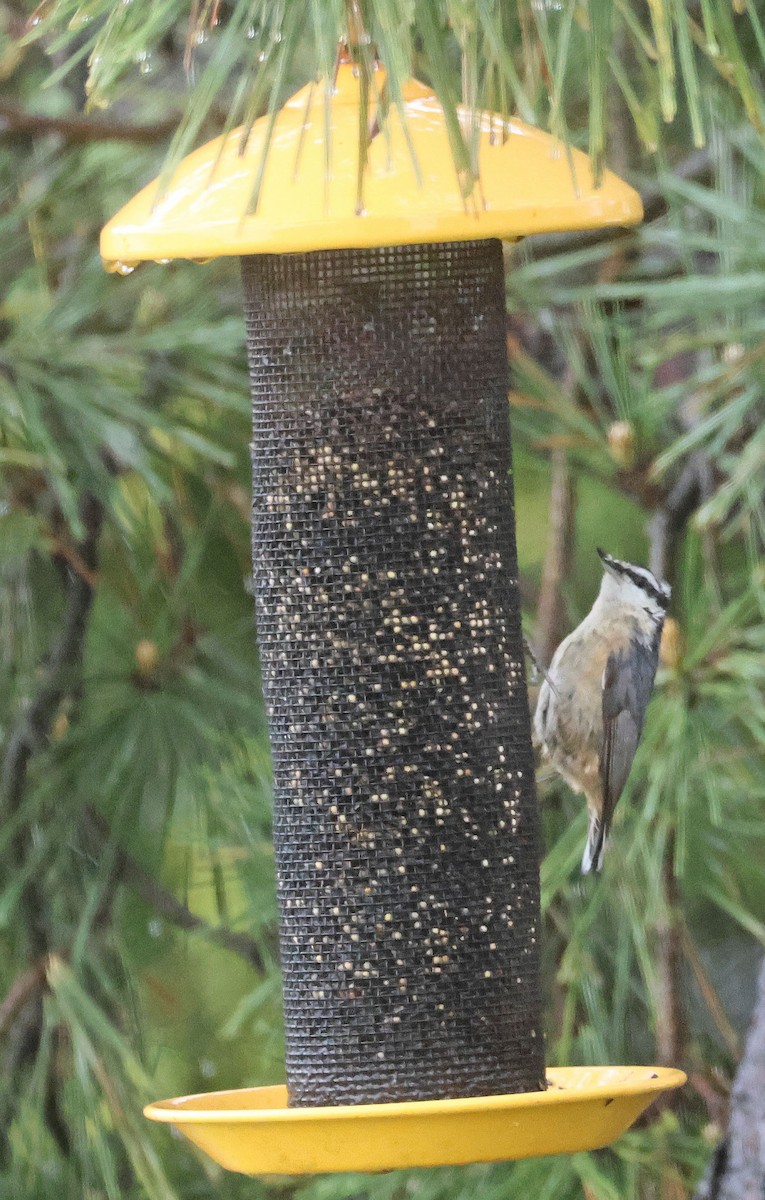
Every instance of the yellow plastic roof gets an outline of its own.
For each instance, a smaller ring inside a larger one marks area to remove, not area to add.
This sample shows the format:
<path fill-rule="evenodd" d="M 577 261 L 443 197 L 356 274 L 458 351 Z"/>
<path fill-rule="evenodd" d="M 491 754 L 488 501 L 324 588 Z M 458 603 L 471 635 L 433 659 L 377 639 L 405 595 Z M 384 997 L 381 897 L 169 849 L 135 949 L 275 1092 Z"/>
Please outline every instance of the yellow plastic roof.
<path fill-rule="evenodd" d="M 466 202 L 461 193 L 442 109 L 433 91 L 412 80 L 404 92 L 405 132 L 399 112 L 391 107 L 386 131 L 371 139 L 363 193 L 364 210 L 357 214 L 359 81 L 350 65 L 341 65 L 329 100 L 323 85 L 309 85 L 294 95 L 277 114 L 256 211 L 248 214 L 262 161 L 268 118 L 256 122 L 243 153 L 240 130 L 212 141 L 183 160 L 162 195 L 155 180 L 134 197 L 103 229 L 100 250 L 108 268 L 124 271 L 139 261 L 374 246 L 497 237 L 513 239 L 526 234 L 633 224 L 642 219 L 642 204 L 636 192 L 607 170 L 596 189 L 587 155 L 566 148 L 549 135 L 514 119 L 506 122 L 491 113 L 480 117 L 480 183 Z"/>

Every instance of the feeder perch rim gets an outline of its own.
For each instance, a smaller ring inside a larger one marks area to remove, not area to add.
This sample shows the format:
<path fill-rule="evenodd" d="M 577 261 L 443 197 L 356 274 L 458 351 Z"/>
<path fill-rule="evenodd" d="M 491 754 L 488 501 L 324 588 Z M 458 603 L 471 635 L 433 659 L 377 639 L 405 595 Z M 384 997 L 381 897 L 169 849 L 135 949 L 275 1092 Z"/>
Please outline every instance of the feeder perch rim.
<path fill-rule="evenodd" d="M 268 116 L 256 121 L 244 148 L 241 128 L 213 140 L 184 159 L 163 189 L 158 178 L 141 191 L 103 228 L 100 251 L 107 269 L 126 273 L 140 261 L 188 258 L 202 262 L 218 256 L 386 246 L 493 238 L 513 240 L 529 234 L 632 225 L 643 219 L 642 201 L 636 191 L 607 170 L 596 187 L 588 155 L 521 121 L 485 111 L 475 118 L 460 108 L 465 124 L 477 120 L 480 179 L 467 198 L 461 191 L 443 111 L 435 93 L 414 79 L 403 88 L 402 113 L 391 105 L 384 130 L 368 142 L 363 191 L 363 211 L 358 213 L 358 179 L 360 80 L 349 65 L 339 66 L 334 88 L 312 82 L 291 97 L 276 116 L 267 153 Z M 263 171 L 256 211 L 249 212 L 261 167 Z M 329 171 L 325 140 L 329 122 Z"/>
<path fill-rule="evenodd" d="M 615 1095 L 634 1095 L 647 1092 L 656 1093 L 682 1086 L 687 1080 L 686 1074 L 677 1068 L 612 1066 L 604 1067 L 587 1067 L 574 1068 L 547 1068 L 547 1091 L 389 1103 L 310 1107 L 214 1108 L 211 1104 L 216 1098 L 234 1096 L 235 1091 L 201 1093 L 150 1103 L 144 1107 L 144 1115 L 157 1122 L 175 1123 L 181 1114 L 184 1122 L 215 1121 L 251 1121 L 257 1118 L 290 1122 L 330 1120 L 338 1116 L 363 1118 L 368 1115 L 393 1118 L 409 1115 L 426 1115 L 432 1112 L 471 1112 L 495 1108 L 502 1109 L 529 1105 L 573 1102 L 594 1096 L 601 1097 L 604 1090 Z M 243 1099 L 268 1093 L 272 1096 L 279 1092 L 287 1095 L 283 1084 L 262 1087 L 238 1089 Z M 601 1080 L 589 1086 L 566 1087 L 566 1083 L 589 1074 Z M 609 1075 L 626 1071 L 639 1074 L 637 1079 L 608 1080 Z M 184 1107 L 195 1101 L 201 1102 L 199 1109 Z"/>
<path fill-rule="evenodd" d="M 660 1092 L 681 1086 L 687 1079 L 683 1072 L 665 1067 L 602 1067 L 549 1068 L 547 1091 L 482 1097 L 288 1109 L 286 1088 L 279 1086 L 203 1094 L 149 1104 L 144 1111 L 150 1119 L 171 1124 L 223 1167 L 253 1175 L 298 1175 L 324 1172 L 367 1171 L 512 1160 L 601 1148 L 619 1138 Z"/>

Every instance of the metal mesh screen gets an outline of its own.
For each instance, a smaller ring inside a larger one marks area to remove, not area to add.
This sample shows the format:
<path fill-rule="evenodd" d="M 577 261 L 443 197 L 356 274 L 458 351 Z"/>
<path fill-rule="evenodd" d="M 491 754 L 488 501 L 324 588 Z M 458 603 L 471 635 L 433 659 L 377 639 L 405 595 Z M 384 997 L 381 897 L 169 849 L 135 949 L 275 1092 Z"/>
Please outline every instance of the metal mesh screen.
<path fill-rule="evenodd" d="M 541 1088 L 544 1069 L 540 1013 L 537 813 L 520 626 L 510 460 L 501 245 L 495 241 L 244 258 L 243 268 L 254 417 L 254 553 L 257 618 L 275 773 L 275 825 L 290 1103 L 305 1106 L 505 1093 Z"/>

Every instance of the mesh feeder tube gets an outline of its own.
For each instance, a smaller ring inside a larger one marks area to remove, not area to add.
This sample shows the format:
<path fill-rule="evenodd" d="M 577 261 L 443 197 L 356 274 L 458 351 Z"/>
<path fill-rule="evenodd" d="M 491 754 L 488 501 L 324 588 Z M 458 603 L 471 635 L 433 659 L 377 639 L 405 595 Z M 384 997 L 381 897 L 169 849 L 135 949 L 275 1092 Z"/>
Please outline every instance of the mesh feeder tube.
<path fill-rule="evenodd" d="M 357 212 L 360 80 L 341 65 L 331 87 L 310 85 L 253 126 L 245 147 L 238 129 L 198 149 L 178 166 L 168 187 L 149 183 L 103 229 L 100 250 L 108 268 L 125 273 L 141 260 L 235 256 L 242 260 L 253 405 L 253 549 L 257 619 L 275 774 L 275 822 L 289 1087 L 257 1087 L 156 1101 L 144 1113 L 174 1126 L 226 1168 L 252 1174 L 374 1170 L 509 1159 L 593 1149 L 618 1138 L 660 1091 L 682 1084 L 683 1073 L 660 1067 L 550 1068 L 545 1074 L 540 1023 L 537 817 L 520 633 L 507 393 L 501 237 L 636 223 L 643 213 L 638 195 L 606 170 L 596 186 L 587 156 L 514 119 L 464 113 L 477 134 L 482 186 L 466 203 L 459 189 L 444 114 L 433 92 L 411 80 L 366 150 L 363 215 Z M 260 181 L 256 212 L 249 210 L 256 178 Z"/>
<path fill-rule="evenodd" d="M 539 903 L 537 814 L 521 636 L 510 463 L 502 244 L 484 241 L 243 258 L 243 271 L 253 403 L 253 553 L 258 632 L 274 762 L 275 796 L 274 832 L 278 879 L 289 1095 L 293 1105 L 326 1105 L 500 1094 L 545 1086 L 539 979 Z"/>

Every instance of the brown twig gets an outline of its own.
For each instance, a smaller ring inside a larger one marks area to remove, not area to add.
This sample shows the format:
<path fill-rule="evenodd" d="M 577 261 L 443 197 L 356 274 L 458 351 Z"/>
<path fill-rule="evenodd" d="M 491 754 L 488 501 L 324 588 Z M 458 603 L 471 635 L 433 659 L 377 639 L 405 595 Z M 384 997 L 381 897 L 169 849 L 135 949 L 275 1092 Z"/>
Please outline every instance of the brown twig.
<path fill-rule="evenodd" d="M 4 1039 L 17 1015 L 35 992 L 45 983 L 46 961 L 44 957 L 17 976 L 0 1004 L 0 1040 Z"/>
<path fill-rule="evenodd" d="M 548 535 L 538 607 L 536 645 L 537 653 L 542 663 L 547 665 L 565 632 L 566 618 L 562 584 L 570 576 L 574 550 L 576 493 L 566 446 L 572 444 L 570 438 L 554 446 L 551 457 L 552 479 Z M 620 248 L 616 245 L 598 268 L 598 281 L 611 282 L 616 280 L 626 265 L 626 259 Z M 578 399 L 578 383 L 575 369 L 570 363 L 565 367 L 560 384 L 560 393 L 567 403 Z M 576 335 L 583 354 L 588 350 L 585 329 L 580 328 Z"/>
<path fill-rule="evenodd" d="M 664 917 L 657 931 L 659 947 L 658 960 L 658 1024 L 656 1038 L 657 1059 L 663 1065 L 679 1065 L 684 1059 L 687 1033 L 682 998 L 682 968 L 683 952 L 682 927 L 679 912 L 678 885 L 675 870 L 675 832 L 670 828 L 661 868 Z M 700 455 L 688 459 L 677 481 L 648 522 L 649 550 L 649 567 L 658 578 L 674 582 L 674 566 L 677 561 L 677 544 L 703 496 L 703 461 Z M 667 1093 L 662 1107 L 672 1106 L 678 1093 Z"/>
<path fill-rule="evenodd" d="M 11 817 L 19 810 L 26 788 L 30 761 L 35 749 L 47 740 L 63 697 L 76 686 L 82 661 L 87 624 L 93 598 L 93 590 L 89 577 L 68 567 L 65 576 L 65 600 L 61 631 L 51 650 L 41 687 L 9 736 L 0 774 L 0 806 L 4 806 L 6 817 Z M 80 515 L 85 528 L 85 536 L 76 549 L 76 556 L 91 577 L 97 567 L 98 543 L 103 517 L 103 507 L 93 496 L 87 496 L 81 502 Z M 27 882 L 22 899 L 22 909 L 26 913 L 32 952 L 35 957 L 42 957 L 48 949 L 44 914 L 46 907 L 37 881 L 33 878 Z M 16 861 L 23 861 L 28 850 L 26 833 L 21 833 L 13 840 L 12 849 Z"/>
<path fill-rule="evenodd" d="M 702 495 L 702 470 L 704 465 L 700 456 L 694 456 L 688 460 L 679 477 L 664 501 L 655 511 L 648 523 L 647 530 L 649 541 L 649 568 L 657 578 L 672 581 L 677 542 L 686 525 L 698 506 Z"/>
<path fill-rule="evenodd" d="M 690 1071 L 688 1077 L 689 1085 L 693 1088 L 704 1103 L 710 1121 L 720 1128 L 726 1124 L 729 1105 L 729 1096 L 704 1075 L 699 1072 Z"/>
<path fill-rule="evenodd" d="M 664 914 L 657 931 L 659 943 L 658 1023 L 656 1035 L 656 1051 L 659 1064 L 665 1066 L 676 1066 L 683 1060 L 686 1041 L 686 1029 L 681 994 L 682 948 L 678 908 L 678 891 L 674 863 L 675 841 L 671 831 L 662 864 L 662 887 L 664 903 Z"/>
<path fill-rule="evenodd" d="M 43 683 L 36 696 L 10 736 L 2 767 L 3 793 L 9 814 L 17 812 L 26 784 L 28 763 L 34 748 L 48 736 L 59 705 L 81 663 L 88 617 L 93 598 L 92 578 L 97 566 L 97 544 L 103 518 L 102 505 L 93 497 L 85 497 L 79 512 L 85 526 L 85 536 L 75 552 L 75 557 L 84 570 L 67 569 L 65 608 L 60 634 L 50 653 Z"/>
<path fill-rule="evenodd" d="M 247 934 L 218 926 L 213 926 L 193 912 L 181 901 L 159 883 L 156 878 L 122 847 L 116 847 L 114 854 L 113 876 L 115 881 L 123 882 L 143 898 L 158 915 L 177 928 L 190 932 L 196 932 L 210 941 L 238 955 L 259 971 L 265 971 L 267 966 L 258 943 Z M 83 815 L 83 823 L 90 840 L 96 840 L 102 849 L 109 843 L 111 836 L 109 825 L 101 815 L 90 806 L 86 806 Z"/>
<path fill-rule="evenodd" d="M 709 978 L 696 945 L 692 937 L 686 921 L 681 917 L 679 924 L 681 943 L 685 957 L 691 967 L 698 986 L 707 1008 L 730 1053 L 737 1058 L 740 1052 L 740 1045 L 738 1035 L 729 1020 L 717 993 Z"/>
<path fill-rule="evenodd" d="M 70 145 L 80 145 L 92 142 L 121 141 L 137 144 L 155 144 L 166 140 L 175 130 L 180 120 L 180 114 L 149 124 L 135 124 L 90 117 L 79 113 L 57 116 L 29 112 L 10 100 L 0 97 L 0 138 L 49 136 L 57 135 Z"/>
<path fill-rule="evenodd" d="M 64 591 L 64 610 L 59 638 L 53 643 L 39 690 L 10 733 L 0 775 L 0 809 L 9 818 L 19 811 L 26 791 L 30 761 L 36 748 L 48 739 L 63 698 L 78 688 L 88 620 L 93 600 L 93 580 L 97 566 L 99 537 L 103 519 L 103 507 L 93 496 L 86 496 L 80 504 L 80 515 L 86 534 L 73 553 L 83 570 L 75 570 L 59 555 L 55 560 L 61 567 Z M 5 1078 L 12 1080 L 18 1070 L 37 1055 L 42 1035 L 45 964 L 49 948 L 47 921 L 48 904 L 38 880 L 33 876 L 24 885 L 19 907 L 25 921 L 33 964 L 16 979 L 0 1007 L 0 1033 L 7 1044 L 3 1067 Z M 69 1141 L 55 1096 L 52 1075 L 47 1076 L 44 1107 L 48 1129 L 65 1154 Z M 12 839 L 11 849 L 14 860 L 23 862 L 29 850 L 29 831 L 23 830 Z"/>
<path fill-rule="evenodd" d="M 677 882 L 674 864 L 675 831 L 671 829 L 661 866 L 663 914 L 656 930 L 658 943 L 656 1056 L 659 1065 L 678 1067 L 684 1060 L 687 1035 L 682 998 L 682 953 L 677 908 Z M 674 1109 L 678 1098 L 676 1092 L 666 1092 L 657 1101 L 659 1110 Z"/>
<path fill-rule="evenodd" d="M 76 549 L 69 546 L 59 538 L 53 537 L 46 539 L 46 548 L 57 563 L 66 570 L 70 569 L 80 576 L 91 590 L 95 589 L 97 581 L 96 572 L 85 563 Z"/>
<path fill-rule="evenodd" d="M 543 665 L 547 667 L 566 630 L 566 616 L 562 584 L 570 576 L 573 554 L 575 489 L 572 481 L 568 454 L 564 448 L 556 448 L 551 455 L 552 472 L 547 541 L 537 611 L 535 638 L 536 653 Z"/>

